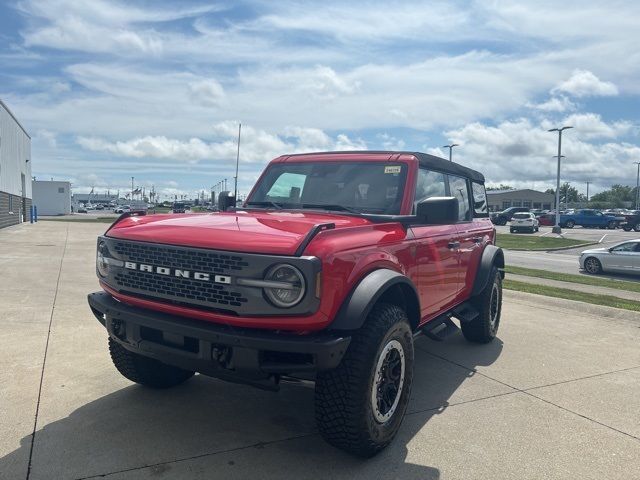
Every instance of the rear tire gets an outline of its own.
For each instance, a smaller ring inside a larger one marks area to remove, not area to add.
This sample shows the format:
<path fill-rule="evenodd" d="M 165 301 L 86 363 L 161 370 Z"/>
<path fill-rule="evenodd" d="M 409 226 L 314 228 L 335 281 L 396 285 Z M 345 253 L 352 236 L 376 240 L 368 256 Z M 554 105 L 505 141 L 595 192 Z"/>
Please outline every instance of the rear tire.
<path fill-rule="evenodd" d="M 499 327 L 501 313 L 502 297 L 502 278 L 500 273 L 496 267 L 493 267 L 487 284 L 481 293 L 471 299 L 471 303 L 475 306 L 479 314 L 473 321 L 461 322 L 461 330 L 466 340 L 475 343 L 489 343 L 495 338 Z"/>
<path fill-rule="evenodd" d="M 632 227 L 628 226 L 624 226 L 623 229 L 626 232 L 630 232 L 632 229 Z M 637 230 L 640 231 L 640 228 Z M 634 229 L 635 231 L 635 226 Z"/>
<path fill-rule="evenodd" d="M 587 257 L 584 262 L 584 268 L 588 273 L 593 274 L 600 274 L 602 271 L 602 264 L 597 258 L 593 257 Z"/>
<path fill-rule="evenodd" d="M 111 338 L 109 338 L 109 349 L 112 360 L 116 368 L 124 377 L 136 383 L 149 387 L 161 389 L 168 388 L 181 384 L 193 376 L 195 372 L 186 370 L 166 364 L 154 359 L 137 354 L 128 350 Z"/>
<path fill-rule="evenodd" d="M 357 456 L 370 457 L 381 451 L 393 440 L 399 429 L 409 401 L 413 375 L 413 362 L 414 356 L 412 331 L 405 312 L 395 305 L 379 304 L 374 307 L 363 326 L 353 337 L 346 353 L 339 366 L 333 370 L 319 373 L 316 379 L 315 392 L 316 421 L 322 437 L 330 444 Z"/>

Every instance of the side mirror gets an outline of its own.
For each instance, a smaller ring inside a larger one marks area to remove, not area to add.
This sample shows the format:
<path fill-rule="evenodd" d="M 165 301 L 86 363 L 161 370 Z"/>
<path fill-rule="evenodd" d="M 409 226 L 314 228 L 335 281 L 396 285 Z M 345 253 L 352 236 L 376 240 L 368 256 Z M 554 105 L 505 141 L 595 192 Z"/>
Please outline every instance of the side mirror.
<path fill-rule="evenodd" d="M 420 223 L 437 225 L 444 224 L 450 224 L 458 222 L 459 216 L 459 201 L 454 197 L 432 197 L 421 201 L 417 204 L 416 211 L 416 217 Z"/>
<path fill-rule="evenodd" d="M 219 194 L 218 201 L 218 211 L 226 211 L 230 208 L 236 206 L 236 200 L 234 196 L 228 191 L 224 191 Z"/>

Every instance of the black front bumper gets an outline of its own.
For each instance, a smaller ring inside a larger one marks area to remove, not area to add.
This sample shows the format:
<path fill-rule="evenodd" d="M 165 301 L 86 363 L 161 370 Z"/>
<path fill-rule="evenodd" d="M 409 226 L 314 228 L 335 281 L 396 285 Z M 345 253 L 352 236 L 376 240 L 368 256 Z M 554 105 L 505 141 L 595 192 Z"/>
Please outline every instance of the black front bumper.
<path fill-rule="evenodd" d="M 350 337 L 329 334 L 295 335 L 212 324 L 134 307 L 121 303 L 105 292 L 88 294 L 88 301 L 94 315 L 106 328 L 110 337 L 130 351 L 159 360 L 165 363 L 230 381 L 252 384 L 264 387 L 281 375 L 306 377 L 316 372 L 335 368 L 340 362 L 350 342 Z"/>

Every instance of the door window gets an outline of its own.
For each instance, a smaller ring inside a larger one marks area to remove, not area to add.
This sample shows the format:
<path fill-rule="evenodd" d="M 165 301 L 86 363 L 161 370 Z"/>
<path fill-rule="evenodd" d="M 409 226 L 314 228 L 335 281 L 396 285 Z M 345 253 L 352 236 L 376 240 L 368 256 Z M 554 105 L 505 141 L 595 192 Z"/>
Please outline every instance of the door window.
<path fill-rule="evenodd" d="M 628 242 L 623 244 L 622 244 L 615 247 L 610 251 L 614 252 L 633 252 L 637 251 L 638 243 L 639 242 Z"/>
<path fill-rule="evenodd" d="M 487 204 L 486 193 L 484 185 L 479 183 L 473 182 L 472 185 L 474 208 L 474 212 L 476 217 L 486 217 L 488 212 L 487 208 Z"/>
<path fill-rule="evenodd" d="M 449 183 L 450 195 L 454 197 L 458 200 L 459 208 L 459 221 L 465 221 L 470 220 L 470 206 L 469 193 L 466 178 L 450 175 L 449 176 Z"/>
<path fill-rule="evenodd" d="M 446 197 L 445 178 L 444 174 L 420 168 L 418 176 L 414 201 L 414 211 L 417 203 L 428 198 L 435 197 Z"/>

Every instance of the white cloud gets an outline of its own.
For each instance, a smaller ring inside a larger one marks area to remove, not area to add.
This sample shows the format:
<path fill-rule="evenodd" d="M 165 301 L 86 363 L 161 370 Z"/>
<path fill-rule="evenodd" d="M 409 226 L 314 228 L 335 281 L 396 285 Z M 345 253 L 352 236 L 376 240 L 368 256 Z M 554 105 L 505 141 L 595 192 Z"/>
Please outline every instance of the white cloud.
<path fill-rule="evenodd" d="M 522 118 L 503 122 L 493 126 L 478 122 L 445 133 L 461 146 L 455 153 L 455 161 L 483 172 L 489 183 L 494 184 L 506 183 L 516 186 L 530 186 L 534 181 L 542 189 L 555 184 L 557 136 L 546 131 L 551 124 L 547 119 L 538 123 Z M 602 186 L 614 183 L 627 183 L 630 162 L 640 155 L 640 147 L 625 142 L 597 144 L 586 141 L 594 135 L 601 137 L 612 136 L 627 129 L 618 123 L 606 124 L 596 115 L 586 114 L 572 117 L 582 128 L 568 131 L 563 136 L 562 152 L 564 156 L 561 179 L 579 184 L 590 180 Z"/>
<path fill-rule="evenodd" d="M 562 120 L 562 125 L 569 125 L 574 127 L 575 133 L 579 138 L 586 139 L 596 139 L 601 138 L 614 139 L 632 133 L 634 128 L 633 123 L 626 121 L 617 121 L 609 124 L 603 121 L 600 115 L 593 113 L 581 113 L 571 115 Z M 544 127 L 554 128 L 550 122 L 545 122 Z"/>
<path fill-rule="evenodd" d="M 195 163 L 201 160 L 207 160 L 219 163 L 232 161 L 236 158 L 238 123 L 231 121 L 224 121 L 213 126 L 213 133 L 220 141 L 206 142 L 199 138 L 183 140 L 161 136 L 145 136 L 122 141 L 110 141 L 94 137 L 79 137 L 76 142 L 86 150 L 97 152 L 107 152 L 121 157 L 142 158 L 150 158 Z M 242 129 L 242 135 L 240 157 L 242 162 L 262 164 L 282 154 L 318 150 L 349 150 L 366 149 L 366 143 L 360 139 L 354 140 L 343 134 L 338 134 L 334 140 L 320 130 L 297 127 L 288 127 L 284 132 L 284 137 L 245 125 Z"/>
<path fill-rule="evenodd" d="M 206 79 L 188 83 L 191 100 L 196 104 L 205 106 L 214 107 L 219 106 L 225 95 L 224 90 L 220 84 L 213 79 Z"/>
<path fill-rule="evenodd" d="M 570 78 L 562 82 L 552 90 L 552 93 L 559 92 L 563 92 L 576 97 L 603 96 L 613 96 L 618 95 L 618 90 L 614 83 L 601 80 L 591 72 L 586 70 L 575 70 L 572 74 Z"/>
<path fill-rule="evenodd" d="M 570 110 L 574 110 L 578 107 L 566 97 L 561 96 L 559 97 L 552 97 L 545 101 L 537 104 L 533 103 L 527 103 L 527 107 L 545 112 L 564 112 Z"/>
<path fill-rule="evenodd" d="M 377 134 L 377 138 L 381 143 L 384 150 L 394 150 L 399 151 L 404 150 L 405 146 L 405 140 L 397 138 L 386 133 Z"/>

